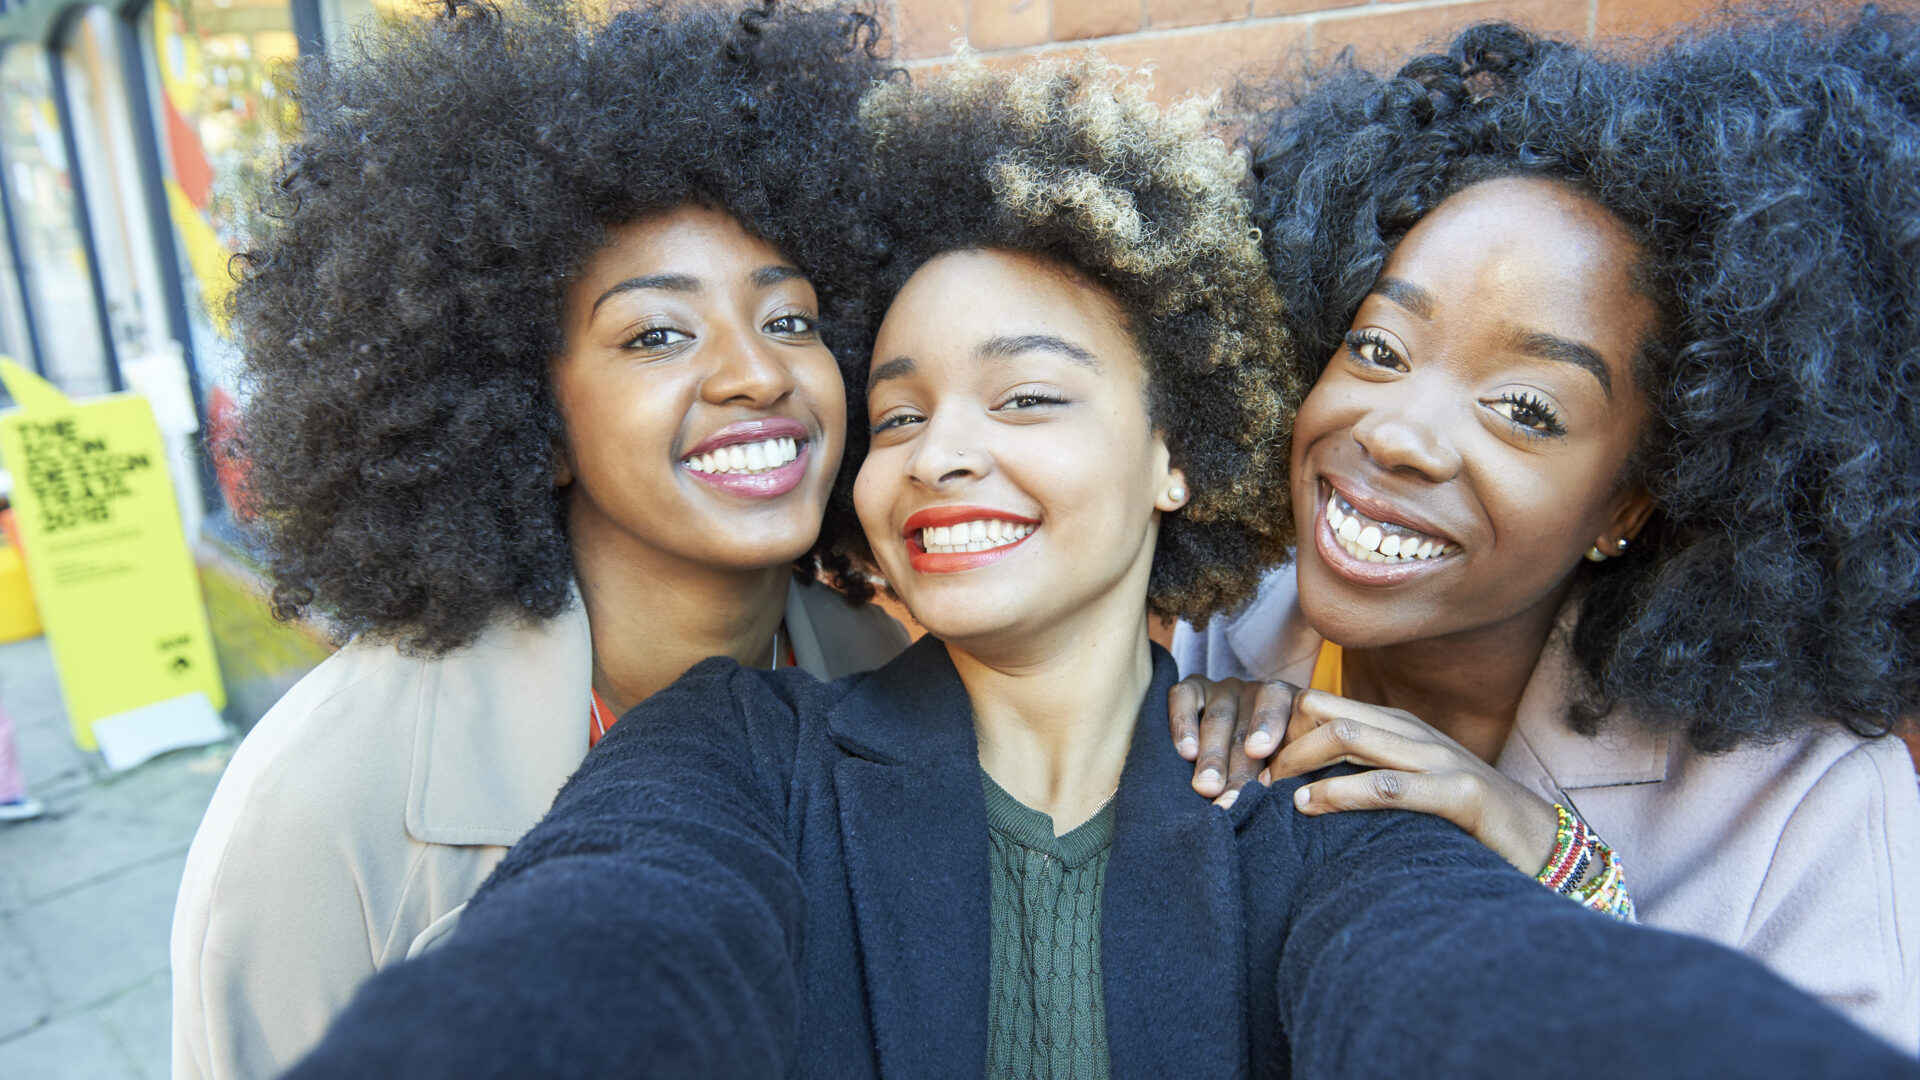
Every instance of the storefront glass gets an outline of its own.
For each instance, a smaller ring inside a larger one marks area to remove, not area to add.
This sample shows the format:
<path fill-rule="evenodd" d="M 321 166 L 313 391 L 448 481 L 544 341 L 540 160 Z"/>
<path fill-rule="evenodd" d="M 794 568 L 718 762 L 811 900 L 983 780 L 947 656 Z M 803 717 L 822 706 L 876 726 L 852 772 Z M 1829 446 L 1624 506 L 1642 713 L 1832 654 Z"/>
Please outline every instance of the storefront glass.
<path fill-rule="evenodd" d="M 68 107 L 100 281 L 106 300 L 108 326 L 116 356 L 122 365 L 170 348 L 173 337 L 167 314 L 152 225 L 146 210 L 146 182 L 137 147 L 124 58 L 120 54 L 117 21 L 104 7 L 87 8 L 69 26 L 59 53 L 64 69 Z"/>
<path fill-rule="evenodd" d="M 153 102 L 166 201 L 186 284 L 195 352 L 203 385 L 211 392 L 230 392 L 237 352 L 226 332 L 224 306 L 233 282 L 227 261 L 243 249 L 265 184 L 269 182 L 279 138 L 298 121 L 284 87 L 298 52 L 288 0 L 156 0 L 140 18 L 141 37 L 151 51 L 149 98 Z"/>
<path fill-rule="evenodd" d="M 38 331 L 42 363 L 49 378 L 71 394 L 96 394 L 110 390 L 108 353 L 98 323 L 89 258 L 79 227 L 72 177 L 55 103 L 52 75 L 45 50 L 35 43 L 19 42 L 7 46 L 0 59 L 0 159 L 7 171 L 8 191 L 22 259 L 20 279 Z"/>
<path fill-rule="evenodd" d="M 24 309 L 23 299 L 19 291 L 20 279 L 13 257 L 11 246 L 0 235 L 0 353 L 28 366 L 32 366 L 34 354 Z M 0 393 L 0 406 L 9 399 Z"/>

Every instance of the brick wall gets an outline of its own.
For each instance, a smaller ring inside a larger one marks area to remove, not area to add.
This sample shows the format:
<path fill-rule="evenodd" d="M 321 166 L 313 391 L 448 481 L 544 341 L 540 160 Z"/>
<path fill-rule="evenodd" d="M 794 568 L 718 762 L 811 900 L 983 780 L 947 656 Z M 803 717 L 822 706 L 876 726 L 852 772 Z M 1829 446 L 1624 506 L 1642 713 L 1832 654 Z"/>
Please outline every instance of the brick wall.
<path fill-rule="evenodd" d="M 1023 57 L 1097 46 L 1107 58 L 1128 65 L 1154 65 L 1156 95 L 1166 100 L 1192 91 L 1207 92 L 1226 84 L 1241 70 L 1266 68 L 1302 51 L 1320 52 L 1351 46 L 1366 59 L 1397 57 L 1472 21 L 1500 18 L 1521 22 L 1533 29 L 1583 41 L 1619 35 L 1644 36 L 1717 5 L 1709 0 L 1228 0 L 887 0 L 908 66 L 933 65 L 950 56 L 959 38 L 994 61 L 1014 62 Z"/>

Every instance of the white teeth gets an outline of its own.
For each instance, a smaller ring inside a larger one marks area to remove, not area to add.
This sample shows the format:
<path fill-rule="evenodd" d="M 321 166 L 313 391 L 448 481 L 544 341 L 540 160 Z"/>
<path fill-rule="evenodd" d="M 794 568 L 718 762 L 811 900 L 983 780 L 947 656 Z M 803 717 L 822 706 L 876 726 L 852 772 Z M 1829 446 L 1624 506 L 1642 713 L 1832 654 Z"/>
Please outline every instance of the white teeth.
<path fill-rule="evenodd" d="M 736 444 L 687 458 L 682 464 L 695 471 L 711 474 L 760 472 L 781 467 L 795 460 L 798 455 L 798 441 L 787 436 L 745 444 Z"/>
<path fill-rule="evenodd" d="M 1396 563 L 1451 554 L 1459 549 L 1399 525 L 1383 525 L 1365 518 L 1349 505 L 1336 493 L 1329 498 L 1326 508 L 1327 522 L 1339 545 L 1356 560 L 1377 563 Z"/>
<path fill-rule="evenodd" d="M 1013 543 L 1031 534 L 1037 526 L 998 519 L 980 519 L 948 526 L 920 529 L 920 544 L 926 552 L 935 554 L 985 551 Z"/>

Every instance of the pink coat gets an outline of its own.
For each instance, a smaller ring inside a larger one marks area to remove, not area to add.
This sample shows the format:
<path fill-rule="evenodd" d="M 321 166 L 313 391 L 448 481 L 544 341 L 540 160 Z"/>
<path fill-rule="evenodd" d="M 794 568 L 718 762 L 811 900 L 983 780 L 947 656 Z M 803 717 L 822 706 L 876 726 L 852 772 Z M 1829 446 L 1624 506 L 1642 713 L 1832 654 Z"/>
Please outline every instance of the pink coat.
<path fill-rule="evenodd" d="M 1832 725 L 1778 744 L 1710 756 L 1623 717 L 1590 739 L 1567 727 L 1569 658 L 1557 636 L 1549 645 L 1523 694 L 1515 727 L 1495 764 L 1502 773 L 1579 813 L 1621 856 L 1640 921 L 1704 937 L 1745 950 L 1806 990 L 1912 1053 L 1920 1050 L 1920 790 L 1907 749 L 1897 738 L 1863 739 Z M 1320 640 L 1299 608 L 1291 565 L 1271 574 L 1246 611 L 1197 631 L 1183 624 L 1174 633 L 1173 652 L 1183 674 L 1308 682 Z"/>

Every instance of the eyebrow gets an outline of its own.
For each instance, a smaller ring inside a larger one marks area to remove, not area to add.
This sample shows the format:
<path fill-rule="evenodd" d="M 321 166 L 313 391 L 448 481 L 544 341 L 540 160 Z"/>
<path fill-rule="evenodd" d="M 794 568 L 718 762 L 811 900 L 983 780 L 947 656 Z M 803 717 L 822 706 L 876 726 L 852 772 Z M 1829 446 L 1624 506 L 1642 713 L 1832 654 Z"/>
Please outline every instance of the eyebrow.
<path fill-rule="evenodd" d="M 1431 321 L 1434 301 L 1431 293 L 1405 280 L 1392 278 L 1379 278 L 1369 293 L 1373 295 L 1379 295 L 1424 320 Z"/>
<path fill-rule="evenodd" d="M 1028 334 L 1024 335 L 992 337 L 975 348 L 975 356 L 982 360 L 1004 360 L 1023 353 L 1037 351 L 1056 353 L 1097 371 L 1104 370 L 1101 361 L 1089 350 L 1069 340 L 1050 334 Z"/>
<path fill-rule="evenodd" d="M 1539 358 L 1572 364 L 1586 370 L 1596 378 L 1608 399 L 1612 398 L 1611 378 L 1607 367 L 1599 352 L 1589 345 L 1547 333 L 1529 331 L 1516 334 L 1512 345 L 1516 351 Z"/>
<path fill-rule="evenodd" d="M 886 380 L 904 377 L 913 373 L 916 369 L 916 363 L 909 357 L 901 356 L 885 362 L 874 368 L 869 377 L 869 386 Z"/>
<path fill-rule="evenodd" d="M 664 273 L 631 278 L 617 283 L 603 293 L 594 303 L 591 311 L 595 311 L 607 300 L 618 294 L 631 291 L 656 290 L 683 293 L 698 293 L 704 288 L 699 278 L 684 274 Z M 807 276 L 795 267 L 783 265 L 769 265 L 756 270 L 749 275 L 748 281 L 755 288 L 764 289 L 788 280 L 803 279 Z"/>

